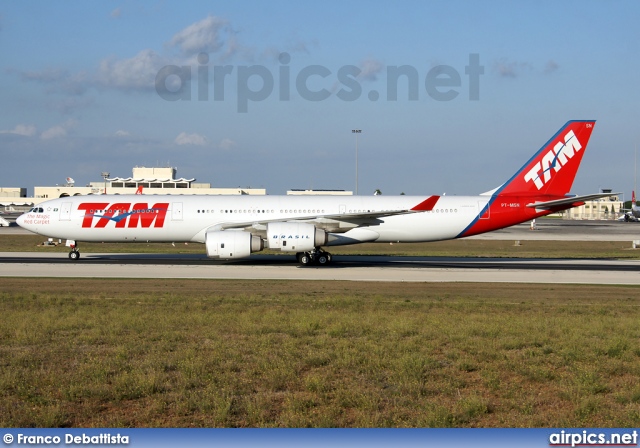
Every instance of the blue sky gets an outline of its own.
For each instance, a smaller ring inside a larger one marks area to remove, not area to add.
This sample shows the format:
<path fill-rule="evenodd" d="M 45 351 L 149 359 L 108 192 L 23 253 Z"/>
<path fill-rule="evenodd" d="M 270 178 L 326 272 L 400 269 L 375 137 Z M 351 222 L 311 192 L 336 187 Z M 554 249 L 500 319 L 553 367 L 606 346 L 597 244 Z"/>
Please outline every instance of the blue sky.
<path fill-rule="evenodd" d="M 598 120 L 573 190 L 581 195 L 610 187 L 630 197 L 634 175 L 634 148 L 640 137 L 637 126 L 640 66 L 640 3 L 633 1 L 519 1 L 407 1 L 397 4 L 361 1 L 310 3 L 288 1 L 190 2 L 152 2 L 18 1 L 0 3 L 0 152 L 0 186 L 54 185 L 71 176 L 82 186 L 108 170 L 113 176 L 130 176 L 132 166 L 175 166 L 181 176 L 223 187 L 263 187 L 271 194 L 281 194 L 290 188 L 355 189 L 355 137 L 350 130 L 363 129 L 359 137 L 359 194 L 371 194 L 377 187 L 385 194 L 475 194 L 494 188 L 507 179 L 570 118 Z M 390 100 L 390 72 L 399 67 L 416 73 L 417 98 L 410 99 L 407 77 L 399 77 L 396 101 Z M 476 54 L 483 72 L 476 75 L 477 93 L 474 99 L 471 76 L 464 71 Z M 427 88 L 445 77 L 453 86 L 436 86 L 434 96 Z M 175 89 L 178 101 L 169 101 L 160 92 Z M 167 67 L 183 70 L 183 80 L 176 75 L 166 76 Z M 224 85 L 215 80 L 225 69 Z M 449 92 L 453 98 L 437 97 L 440 92 Z M 191 85 L 182 82 L 189 71 Z"/>

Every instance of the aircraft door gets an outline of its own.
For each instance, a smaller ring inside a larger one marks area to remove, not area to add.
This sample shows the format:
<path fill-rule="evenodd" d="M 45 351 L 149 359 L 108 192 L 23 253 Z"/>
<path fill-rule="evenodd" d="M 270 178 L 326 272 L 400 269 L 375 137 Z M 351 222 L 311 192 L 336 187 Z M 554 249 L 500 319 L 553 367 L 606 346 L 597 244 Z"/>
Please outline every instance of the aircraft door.
<path fill-rule="evenodd" d="M 65 202 L 61 204 L 60 213 L 60 217 L 58 218 L 62 221 L 70 221 L 71 217 L 71 213 L 72 203 L 70 202 Z"/>
<path fill-rule="evenodd" d="M 346 212 L 346 205 L 340 205 L 339 208 L 339 213 L 341 214 L 345 214 Z"/>
<path fill-rule="evenodd" d="M 478 209 L 479 219 L 483 220 L 485 219 L 489 219 L 490 217 L 490 208 L 488 205 L 488 201 L 478 201 Z"/>
<path fill-rule="evenodd" d="M 172 221 L 182 221 L 183 219 L 183 203 L 181 202 L 175 202 L 173 203 L 172 204 Z"/>

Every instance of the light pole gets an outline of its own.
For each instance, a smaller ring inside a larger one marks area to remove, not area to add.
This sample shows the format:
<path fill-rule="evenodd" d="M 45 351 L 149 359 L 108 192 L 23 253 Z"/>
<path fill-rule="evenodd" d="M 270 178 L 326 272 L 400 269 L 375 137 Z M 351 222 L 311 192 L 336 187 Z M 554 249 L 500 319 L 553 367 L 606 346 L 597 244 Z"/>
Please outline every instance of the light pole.
<path fill-rule="evenodd" d="M 107 194 L 107 178 L 111 177 L 109 172 L 102 172 L 101 175 L 103 178 L 105 183 L 104 190 L 104 194 Z"/>
<path fill-rule="evenodd" d="M 356 167 L 356 183 L 355 194 L 358 195 L 358 135 L 363 131 L 359 129 L 353 129 L 352 132 L 356 137 L 356 151 L 355 155 Z"/>

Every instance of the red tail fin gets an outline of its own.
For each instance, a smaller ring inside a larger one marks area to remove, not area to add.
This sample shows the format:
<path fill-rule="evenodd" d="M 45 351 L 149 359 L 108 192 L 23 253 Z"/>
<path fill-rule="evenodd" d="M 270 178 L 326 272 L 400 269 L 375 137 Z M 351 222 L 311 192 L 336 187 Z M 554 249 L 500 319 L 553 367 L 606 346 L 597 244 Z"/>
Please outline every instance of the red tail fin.
<path fill-rule="evenodd" d="M 540 210 L 527 206 L 536 203 L 556 203 L 556 210 L 571 208 L 574 203 L 562 201 L 571 188 L 596 121 L 589 121 L 569 121 L 544 145 L 535 154 L 515 175 L 504 184 L 493 191 L 485 194 L 487 201 L 479 201 L 479 212 L 476 218 L 458 237 L 464 237 L 502 228 L 546 215 L 553 211 L 553 207 Z"/>
<path fill-rule="evenodd" d="M 636 206 L 636 202 L 635 191 L 632 191 L 632 205 Z"/>
<path fill-rule="evenodd" d="M 570 190 L 594 126 L 595 121 L 590 121 L 569 121 L 506 183 L 496 191 L 496 194 L 542 195 L 565 196 Z"/>

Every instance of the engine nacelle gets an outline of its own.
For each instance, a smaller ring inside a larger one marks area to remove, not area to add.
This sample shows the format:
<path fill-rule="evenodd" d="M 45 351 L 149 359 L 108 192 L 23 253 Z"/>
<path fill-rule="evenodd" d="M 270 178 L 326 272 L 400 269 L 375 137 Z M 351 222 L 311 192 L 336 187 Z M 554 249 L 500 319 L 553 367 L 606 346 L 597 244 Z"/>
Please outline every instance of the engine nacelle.
<path fill-rule="evenodd" d="M 325 245 L 328 241 L 327 232 L 321 229 L 317 229 L 314 225 L 306 223 L 284 222 L 277 222 L 267 224 L 267 235 L 268 247 L 271 249 L 278 249 L 282 251 L 293 252 L 302 252 L 309 251 L 319 246 Z"/>
<path fill-rule="evenodd" d="M 207 256 L 211 258 L 228 259 L 234 259 L 247 257 L 253 252 L 261 251 L 264 247 L 262 238 L 243 231 L 228 230 L 226 231 L 207 231 L 205 237 L 205 241 Z"/>

